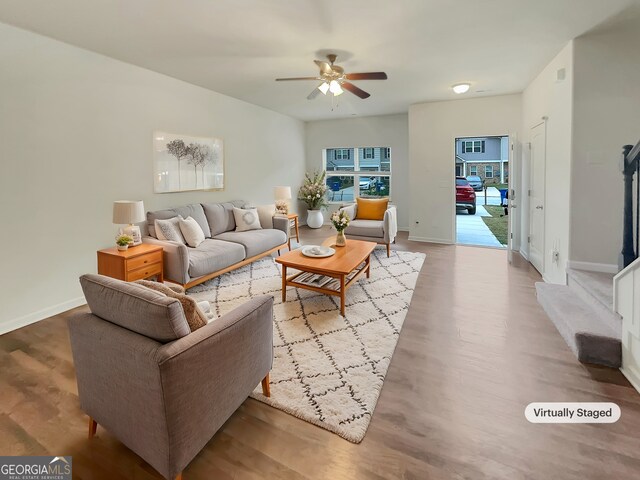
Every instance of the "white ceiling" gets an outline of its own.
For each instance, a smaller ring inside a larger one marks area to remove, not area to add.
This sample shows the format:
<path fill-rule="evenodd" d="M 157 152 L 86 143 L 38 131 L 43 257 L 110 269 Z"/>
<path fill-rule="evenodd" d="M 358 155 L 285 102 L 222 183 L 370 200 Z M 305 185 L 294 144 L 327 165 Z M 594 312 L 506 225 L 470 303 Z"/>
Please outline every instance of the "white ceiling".
<path fill-rule="evenodd" d="M 220 0 L 0 0 L 0 21 L 39 33 L 305 120 L 405 112 L 412 103 L 459 98 L 450 91 L 451 84 L 467 81 L 472 84 L 471 91 L 463 97 L 520 92 L 568 41 L 615 15 L 638 0 Z M 330 52 L 339 53 L 337 62 L 348 72 L 387 71 L 388 81 L 359 81 L 354 83 L 373 95 L 364 101 L 347 92 L 338 98 L 339 106 L 332 111 L 329 96 L 309 101 L 305 97 L 317 85 L 313 81 L 275 82 L 275 77 L 314 76 L 318 70 L 312 60 Z"/>

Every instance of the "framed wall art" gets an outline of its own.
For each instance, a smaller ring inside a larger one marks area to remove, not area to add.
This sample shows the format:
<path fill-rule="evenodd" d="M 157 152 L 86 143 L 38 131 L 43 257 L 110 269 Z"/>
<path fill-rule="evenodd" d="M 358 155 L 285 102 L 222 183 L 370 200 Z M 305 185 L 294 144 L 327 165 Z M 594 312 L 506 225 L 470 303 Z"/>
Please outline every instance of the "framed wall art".
<path fill-rule="evenodd" d="M 153 154 L 154 168 L 154 193 L 165 193 L 200 190 L 224 190 L 224 159 L 223 142 L 222 138 L 197 137 L 156 131 L 153 137 L 154 150 Z"/>

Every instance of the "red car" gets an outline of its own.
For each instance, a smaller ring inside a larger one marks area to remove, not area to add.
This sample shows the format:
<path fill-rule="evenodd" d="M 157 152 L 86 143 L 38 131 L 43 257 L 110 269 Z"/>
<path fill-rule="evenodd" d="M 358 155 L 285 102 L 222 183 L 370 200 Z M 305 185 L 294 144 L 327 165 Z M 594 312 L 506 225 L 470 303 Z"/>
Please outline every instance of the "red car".
<path fill-rule="evenodd" d="M 475 215 L 476 211 L 476 195 L 474 189 L 470 185 L 468 180 L 464 177 L 456 177 L 456 208 L 463 208 L 467 209 L 469 215 Z"/>

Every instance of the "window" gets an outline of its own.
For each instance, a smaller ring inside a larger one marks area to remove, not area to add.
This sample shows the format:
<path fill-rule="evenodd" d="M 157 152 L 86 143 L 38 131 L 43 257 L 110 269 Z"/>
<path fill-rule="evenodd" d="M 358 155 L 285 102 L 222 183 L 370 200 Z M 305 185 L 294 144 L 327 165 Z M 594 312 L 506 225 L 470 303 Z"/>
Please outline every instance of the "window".
<path fill-rule="evenodd" d="M 493 178 L 493 166 L 489 165 L 486 165 L 485 168 L 485 178 Z"/>
<path fill-rule="evenodd" d="M 352 201 L 358 197 L 376 198 L 381 197 L 389 197 L 390 193 L 391 173 L 391 153 L 389 147 L 359 147 L 357 148 L 329 148 L 324 151 L 324 166 L 327 173 L 326 183 L 329 191 L 327 199 L 331 202 L 337 202 Z"/>
<path fill-rule="evenodd" d="M 485 153 L 485 140 L 466 140 L 462 142 L 462 153 Z"/>
<path fill-rule="evenodd" d="M 470 166 L 469 175 L 473 176 L 477 176 L 478 175 L 477 170 L 477 166 L 473 165 L 475 166 Z"/>
<path fill-rule="evenodd" d="M 462 168 L 461 164 L 456 164 L 455 168 L 455 172 L 456 176 L 462 176 Z"/>
<path fill-rule="evenodd" d="M 336 149 L 334 152 L 334 158 L 337 160 L 346 160 L 350 159 L 350 150 L 348 149 Z"/>

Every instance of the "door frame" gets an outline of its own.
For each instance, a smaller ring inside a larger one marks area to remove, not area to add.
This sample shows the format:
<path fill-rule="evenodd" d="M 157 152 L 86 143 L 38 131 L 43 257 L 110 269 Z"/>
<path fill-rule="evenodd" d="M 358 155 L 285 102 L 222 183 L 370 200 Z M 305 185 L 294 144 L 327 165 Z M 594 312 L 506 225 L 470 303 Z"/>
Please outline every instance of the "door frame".
<path fill-rule="evenodd" d="M 455 179 L 455 161 L 457 153 L 456 150 L 456 144 L 458 139 L 471 138 L 494 137 L 506 137 L 510 148 L 508 162 L 508 186 L 509 196 L 511 198 L 512 190 L 515 190 L 513 173 L 514 173 L 513 167 L 515 163 L 515 151 L 511 152 L 511 146 L 513 143 L 515 149 L 517 144 L 517 134 L 513 132 L 511 133 L 476 135 L 455 135 L 453 138 L 453 168 L 451 171 L 453 177 L 450 184 L 453 185 L 453 211 L 452 234 L 452 243 L 457 246 L 457 217 Z M 507 224 L 509 229 L 508 236 L 510 240 L 514 237 L 513 230 L 515 226 L 510 217 Z M 511 200 L 509 199 L 507 203 L 509 210 L 509 216 L 511 216 Z M 498 247 L 489 247 L 478 245 L 477 248 L 500 248 Z M 521 217 L 518 217 L 518 226 L 522 221 Z M 507 245 L 507 250 L 509 250 L 509 241 Z M 508 255 L 509 262 L 511 260 Z M 476 203 L 477 206 L 477 198 Z"/>

